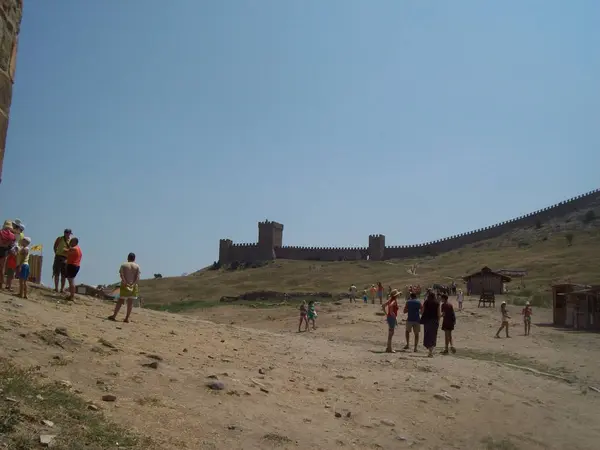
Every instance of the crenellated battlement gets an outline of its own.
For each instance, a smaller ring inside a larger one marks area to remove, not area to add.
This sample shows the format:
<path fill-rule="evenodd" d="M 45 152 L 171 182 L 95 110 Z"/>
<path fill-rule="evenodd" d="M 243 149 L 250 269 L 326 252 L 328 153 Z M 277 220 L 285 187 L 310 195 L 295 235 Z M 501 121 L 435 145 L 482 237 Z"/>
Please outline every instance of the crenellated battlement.
<path fill-rule="evenodd" d="M 255 243 L 241 243 L 235 244 L 229 239 L 220 239 L 219 260 L 225 264 L 237 261 L 267 260 L 275 258 L 286 259 L 334 261 L 345 260 L 379 260 L 432 255 L 454 250 L 473 243 L 497 237 L 514 229 L 530 227 L 553 218 L 559 218 L 591 206 L 600 206 L 600 188 L 589 192 L 521 216 L 478 229 L 418 244 L 391 246 L 385 246 L 385 235 L 373 234 L 368 237 L 369 247 L 320 247 L 282 246 L 284 224 L 267 220 L 258 223 L 259 229 L 259 241 Z"/>

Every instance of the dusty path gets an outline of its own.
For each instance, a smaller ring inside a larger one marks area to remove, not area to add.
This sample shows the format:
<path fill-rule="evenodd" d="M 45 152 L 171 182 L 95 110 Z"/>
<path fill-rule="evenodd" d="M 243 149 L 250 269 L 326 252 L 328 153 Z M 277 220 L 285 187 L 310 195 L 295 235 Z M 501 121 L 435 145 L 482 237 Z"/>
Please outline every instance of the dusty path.
<path fill-rule="evenodd" d="M 155 440 L 160 448 L 218 449 L 319 448 L 395 449 L 408 448 L 439 449 L 595 449 L 600 438 L 600 422 L 597 417 L 600 394 L 581 391 L 598 369 L 597 335 L 574 335 L 558 339 L 556 330 L 534 328 L 535 336 L 525 345 L 522 337 L 499 341 L 490 337 L 491 311 L 463 318 L 469 330 L 456 333 L 465 352 L 511 351 L 534 357 L 539 364 L 551 364 L 553 353 L 579 382 L 572 384 L 537 376 L 483 360 L 454 357 L 425 358 L 420 355 L 378 353 L 385 335 L 380 318 L 367 307 L 330 306 L 320 314 L 320 328 L 314 333 L 283 333 L 214 323 L 197 318 L 136 309 L 131 325 L 104 321 L 111 307 L 96 300 L 80 298 L 74 306 L 58 303 L 48 292 L 35 290 L 30 300 L 20 300 L 0 293 L 0 354 L 22 365 L 38 365 L 49 380 L 68 380 L 83 397 L 97 403 L 109 417 Z M 279 311 L 262 311 L 263 319 L 278 331 L 296 325 L 295 318 L 267 320 L 266 315 L 278 315 Z M 205 385 L 214 375 L 226 386 L 222 391 L 210 391 Z M 231 312 L 214 310 L 204 315 L 218 314 L 230 321 L 240 321 Z M 107 392 L 117 396 L 116 403 L 102 403 L 100 397 Z M 157 369 L 142 366 L 155 361 L 149 355 L 159 356 Z M 56 327 L 66 327 L 69 338 L 55 333 Z M 557 347 L 547 349 L 547 342 L 553 338 Z M 486 335 L 476 338 L 479 329 L 486 329 Z M 250 327 L 253 315 L 244 314 Z M 575 366 L 586 358 L 586 367 Z"/>

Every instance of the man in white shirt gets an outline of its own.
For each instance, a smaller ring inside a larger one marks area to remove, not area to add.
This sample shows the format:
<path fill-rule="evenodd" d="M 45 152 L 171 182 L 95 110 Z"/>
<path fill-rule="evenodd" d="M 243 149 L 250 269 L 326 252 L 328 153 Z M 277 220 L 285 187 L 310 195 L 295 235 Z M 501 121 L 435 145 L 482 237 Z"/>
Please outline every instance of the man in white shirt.
<path fill-rule="evenodd" d="M 350 289 L 349 290 L 350 302 L 356 302 L 357 287 L 355 285 L 351 285 Z"/>
<path fill-rule="evenodd" d="M 135 253 L 129 253 L 127 261 L 120 266 L 119 274 L 121 279 L 119 300 L 115 306 L 114 312 L 112 316 L 108 317 L 108 320 L 115 321 L 119 311 L 126 299 L 127 301 L 127 310 L 124 322 L 129 324 L 130 313 L 131 315 L 134 300 L 138 298 L 139 294 L 140 267 L 135 261 Z"/>

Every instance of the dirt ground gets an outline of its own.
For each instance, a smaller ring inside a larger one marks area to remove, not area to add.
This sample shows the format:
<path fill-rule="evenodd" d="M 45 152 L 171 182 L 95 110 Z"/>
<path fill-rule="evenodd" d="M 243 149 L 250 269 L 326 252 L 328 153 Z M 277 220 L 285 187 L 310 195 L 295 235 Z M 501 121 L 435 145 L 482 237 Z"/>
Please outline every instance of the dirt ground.
<path fill-rule="evenodd" d="M 106 321 L 113 305 L 79 296 L 75 304 L 67 304 L 47 291 L 35 289 L 28 301 L 0 293 L 0 355 L 22 366 L 38 366 L 48 381 L 65 380 L 84 398 L 94 402 L 112 420 L 152 439 L 160 449 L 403 449 L 597 449 L 600 436 L 600 394 L 588 386 L 600 387 L 600 334 L 569 332 L 542 325 L 550 322 L 551 311 L 535 309 L 531 337 L 523 336 L 518 307 L 508 306 L 514 322 L 511 339 L 493 339 L 499 320 L 499 309 L 479 309 L 469 301 L 464 312 L 458 313 L 455 355 L 426 358 L 424 352 L 383 354 L 387 330 L 378 306 L 347 303 L 320 305 L 317 331 L 297 334 L 297 311 L 291 308 L 256 309 L 234 306 L 206 309 L 187 316 L 136 309 L 130 324 Z M 210 390 L 205 384 L 217 379 L 224 384 L 224 390 Z M 398 350 L 404 343 L 402 324 L 394 340 Z M 118 398 L 114 403 L 102 402 L 101 397 L 109 392 Z M 532 373 L 521 366 L 549 374 Z M 143 365 L 158 362 L 154 368 Z"/>

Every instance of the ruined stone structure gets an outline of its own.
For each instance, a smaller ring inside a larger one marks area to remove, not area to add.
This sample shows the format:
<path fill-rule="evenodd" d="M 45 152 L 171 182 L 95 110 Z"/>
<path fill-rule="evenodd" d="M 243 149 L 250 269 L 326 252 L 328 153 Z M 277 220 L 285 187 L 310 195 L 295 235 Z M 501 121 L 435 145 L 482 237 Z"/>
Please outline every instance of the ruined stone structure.
<path fill-rule="evenodd" d="M 283 224 L 267 221 L 259 223 L 259 236 L 258 243 L 244 244 L 235 244 L 229 239 L 220 239 L 219 262 L 223 264 L 229 264 L 235 261 L 242 262 L 261 261 L 275 259 L 335 261 L 346 260 L 363 260 L 368 259 L 378 261 L 382 260 L 430 256 L 458 249 L 466 245 L 497 237 L 516 229 L 535 226 L 538 222 L 543 223 L 551 219 L 559 218 L 592 206 L 600 205 L 600 188 L 590 192 L 523 216 L 504 222 L 477 230 L 422 244 L 386 247 L 384 235 L 369 235 L 368 247 L 348 248 L 328 248 L 283 246 Z"/>
<path fill-rule="evenodd" d="M 1 181 L 9 119 L 10 108 L 12 99 L 12 87 L 14 80 L 16 61 L 18 37 L 22 15 L 22 10 L 23 4 L 22 0 L 0 0 L 0 183 Z"/>

